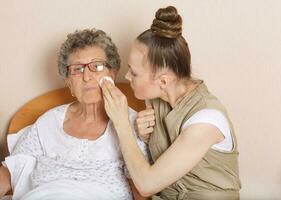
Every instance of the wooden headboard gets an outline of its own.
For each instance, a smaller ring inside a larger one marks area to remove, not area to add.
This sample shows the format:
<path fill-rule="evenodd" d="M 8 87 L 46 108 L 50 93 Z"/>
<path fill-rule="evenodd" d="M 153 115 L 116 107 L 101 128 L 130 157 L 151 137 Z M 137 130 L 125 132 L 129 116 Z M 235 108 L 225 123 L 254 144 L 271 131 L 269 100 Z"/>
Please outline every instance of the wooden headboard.
<path fill-rule="evenodd" d="M 34 123 L 38 117 L 48 110 L 59 105 L 69 103 L 75 100 L 75 98 L 71 96 L 70 92 L 68 88 L 62 88 L 55 90 L 51 91 L 33 99 L 20 108 L 18 112 L 13 116 L 10 122 L 8 129 L 8 133 L 15 133 L 21 129 L 25 127 Z M 139 111 L 145 108 L 144 102 L 135 98 L 132 90 L 128 83 L 116 83 L 116 85 L 127 97 L 129 106 L 135 110 Z"/>

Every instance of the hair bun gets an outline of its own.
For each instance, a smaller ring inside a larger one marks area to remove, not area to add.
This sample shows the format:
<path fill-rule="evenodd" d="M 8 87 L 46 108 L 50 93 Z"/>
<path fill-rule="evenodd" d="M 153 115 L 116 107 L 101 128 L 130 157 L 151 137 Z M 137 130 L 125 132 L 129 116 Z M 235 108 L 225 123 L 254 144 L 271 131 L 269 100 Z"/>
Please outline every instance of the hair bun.
<path fill-rule="evenodd" d="M 182 19 L 180 15 L 178 13 L 176 8 L 172 6 L 169 6 L 165 8 L 161 8 L 156 12 L 155 17 L 151 26 L 151 30 L 156 34 L 163 37 L 172 38 L 176 38 L 182 34 Z"/>

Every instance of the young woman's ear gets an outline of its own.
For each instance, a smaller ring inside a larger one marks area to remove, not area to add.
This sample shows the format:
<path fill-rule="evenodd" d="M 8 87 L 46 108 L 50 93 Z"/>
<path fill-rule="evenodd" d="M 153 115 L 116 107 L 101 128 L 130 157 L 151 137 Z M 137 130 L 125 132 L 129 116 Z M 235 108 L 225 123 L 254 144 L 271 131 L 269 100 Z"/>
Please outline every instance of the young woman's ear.
<path fill-rule="evenodd" d="M 158 77 L 158 82 L 159 86 L 161 89 L 165 89 L 169 83 L 170 82 L 170 78 L 169 75 L 165 74 L 163 74 Z"/>

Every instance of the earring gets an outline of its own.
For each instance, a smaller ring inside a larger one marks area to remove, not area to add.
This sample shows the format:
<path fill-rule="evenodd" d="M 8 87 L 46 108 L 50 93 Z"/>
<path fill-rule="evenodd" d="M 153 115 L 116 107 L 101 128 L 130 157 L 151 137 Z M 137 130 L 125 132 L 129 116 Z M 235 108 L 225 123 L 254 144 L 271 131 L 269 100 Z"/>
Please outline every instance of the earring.
<path fill-rule="evenodd" d="M 69 89 L 72 97 L 76 97 L 75 96 L 72 92 L 71 88 L 68 86 Z"/>
<path fill-rule="evenodd" d="M 75 95 L 73 94 L 71 89 L 69 87 L 72 98 L 73 97 L 75 97 Z"/>
<path fill-rule="evenodd" d="M 71 96 L 74 97 L 76 96 L 72 93 L 72 91 L 71 87 L 69 83 L 69 82 L 65 81 L 65 86 L 69 88 Z"/>

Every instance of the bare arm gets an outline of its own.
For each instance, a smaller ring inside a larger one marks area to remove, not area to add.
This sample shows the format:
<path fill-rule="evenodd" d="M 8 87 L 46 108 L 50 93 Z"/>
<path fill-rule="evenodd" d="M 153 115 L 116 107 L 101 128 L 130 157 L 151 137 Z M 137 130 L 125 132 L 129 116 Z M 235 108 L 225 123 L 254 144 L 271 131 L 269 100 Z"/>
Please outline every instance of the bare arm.
<path fill-rule="evenodd" d="M 0 197 L 3 197 L 7 192 L 11 190 L 11 179 L 9 170 L 6 167 L 2 166 L 0 168 Z"/>
<path fill-rule="evenodd" d="M 121 149 L 128 169 L 137 188 L 143 196 L 150 196 L 162 190 L 182 177 L 192 169 L 203 157 L 212 145 L 221 141 L 223 137 L 219 130 L 212 125 L 206 124 L 199 124 L 193 125 L 185 129 L 168 149 L 159 158 L 152 166 L 146 161 L 135 143 L 134 138 L 129 137 L 130 127 L 123 124 L 117 130 L 120 141 Z"/>
<path fill-rule="evenodd" d="M 132 180 L 130 179 L 128 179 L 129 184 L 133 194 L 134 200 L 148 200 L 148 198 L 146 197 L 141 196 L 141 195 L 136 188 Z"/>

